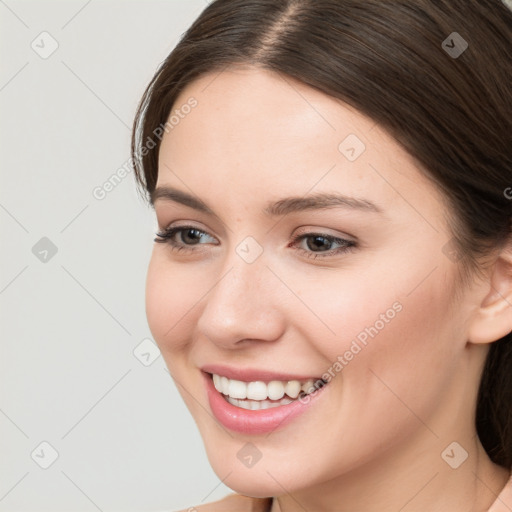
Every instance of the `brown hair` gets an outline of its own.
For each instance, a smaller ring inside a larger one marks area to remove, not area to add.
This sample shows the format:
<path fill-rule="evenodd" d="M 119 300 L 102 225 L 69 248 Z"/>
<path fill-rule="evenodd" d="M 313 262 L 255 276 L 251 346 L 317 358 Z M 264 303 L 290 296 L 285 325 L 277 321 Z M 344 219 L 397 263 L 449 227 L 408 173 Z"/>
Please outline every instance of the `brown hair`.
<path fill-rule="evenodd" d="M 159 68 L 143 95 L 134 122 L 131 147 L 136 179 L 148 200 L 157 183 L 159 137 L 180 92 L 198 76 L 234 65 L 256 66 L 285 74 L 350 105 L 374 120 L 413 156 L 422 170 L 444 193 L 458 266 L 463 281 L 468 282 L 473 272 L 481 272 L 485 257 L 504 247 L 510 240 L 512 194 L 506 194 L 512 182 L 512 13 L 501 0 L 246 0 L 215 0 L 203 11 Z M 482 443 L 493 462 L 512 469 L 512 334 L 490 345 L 482 377 L 477 403 L 476 428 Z M 158 138 L 155 149 L 147 151 L 147 142 L 153 139 Z"/>

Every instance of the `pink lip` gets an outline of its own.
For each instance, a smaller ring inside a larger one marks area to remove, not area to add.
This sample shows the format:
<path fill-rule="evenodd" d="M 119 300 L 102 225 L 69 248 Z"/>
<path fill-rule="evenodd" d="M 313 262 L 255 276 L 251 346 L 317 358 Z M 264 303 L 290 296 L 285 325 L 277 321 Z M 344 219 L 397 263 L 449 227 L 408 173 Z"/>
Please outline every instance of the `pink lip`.
<path fill-rule="evenodd" d="M 287 374 L 279 372 L 274 372 L 267 370 L 235 368 L 222 365 L 212 364 L 210 365 L 206 365 L 200 368 L 204 372 L 224 376 L 230 379 L 243 381 L 245 382 L 258 381 L 262 381 L 267 383 L 273 380 L 285 381 L 296 380 L 303 382 L 310 380 L 317 381 L 321 377 L 302 374 Z"/>
<path fill-rule="evenodd" d="M 327 386 L 318 389 L 314 392 L 310 394 L 307 402 L 303 403 L 298 399 L 289 404 L 262 410 L 248 410 L 234 406 L 227 401 L 222 394 L 215 389 L 211 375 L 203 372 L 210 406 L 213 414 L 218 421 L 228 429 L 245 434 L 262 434 L 274 431 L 283 427 L 314 404 Z"/>

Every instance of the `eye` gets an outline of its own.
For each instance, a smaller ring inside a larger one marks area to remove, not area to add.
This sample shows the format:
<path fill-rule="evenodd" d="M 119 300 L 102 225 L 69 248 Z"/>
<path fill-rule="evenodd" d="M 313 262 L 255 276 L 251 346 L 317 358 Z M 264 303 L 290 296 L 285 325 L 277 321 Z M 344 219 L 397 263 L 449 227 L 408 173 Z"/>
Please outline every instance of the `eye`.
<path fill-rule="evenodd" d="M 357 246 L 355 242 L 323 233 L 305 233 L 294 237 L 288 247 L 294 247 L 299 242 L 306 242 L 305 247 L 295 248 L 308 258 L 331 257 L 354 250 Z M 192 252 L 196 250 L 193 246 L 200 245 L 204 245 L 201 240 L 209 239 L 214 240 L 213 244 L 218 245 L 214 238 L 207 233 L 193 226 L 179 226 L 162 230 L 156 234 L 155 242 L 169 244 L 173 250 L 180 251 L 187 251 Z M 338 245 L 338 247 L 333 249 L 333 245 Z M 177 241 L 176 238 L 181 239 Z"/>
<path fill-rule="evenodd" d="M 199 242 L 206 237 L 215 240 L 211 236 L 195 227 L 191 226 L 179 226 L 165 229 L 157 233 L 157 238 L 154 239 L 155 242 L 166 243 L 178 251 L 185 250 L 193 251 L 194 249 L 186 246 L 203 245 Z M 175 235 L 179 235 L 178 237 L 181 241 L 176 241 Z"/>
<path fill-rule="evenodd" d="M 290 245 L 295 245 L 300 241 L 305 241 L 307 249 L 300 248 L 296 249 L 310 258 L 330 257 L 351 251 L 355 249 L 357 245 L 355 242 L 330 235 L 319 233 L 305 233 L 295 237 Z M 340 246 L 334 249 L 333 250 L 332 245 L 337 245 Z"/>

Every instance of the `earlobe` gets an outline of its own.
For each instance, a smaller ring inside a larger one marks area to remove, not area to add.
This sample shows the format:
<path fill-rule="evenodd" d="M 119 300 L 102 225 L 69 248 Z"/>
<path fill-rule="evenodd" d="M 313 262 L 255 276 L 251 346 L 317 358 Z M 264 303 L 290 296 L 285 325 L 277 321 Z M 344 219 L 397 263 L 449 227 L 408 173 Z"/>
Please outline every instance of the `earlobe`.
<path fill-rule="evenodd" d="M 487 294 L 483 299 L 474 317 L 472 318 L 469 331 L 469 341 L 473 343 L 491 343 L 500 339 L 512 332 L 512 248 L 508 247 L 499 256 L 494 265 L 489 282 L 489 290 Z"/>

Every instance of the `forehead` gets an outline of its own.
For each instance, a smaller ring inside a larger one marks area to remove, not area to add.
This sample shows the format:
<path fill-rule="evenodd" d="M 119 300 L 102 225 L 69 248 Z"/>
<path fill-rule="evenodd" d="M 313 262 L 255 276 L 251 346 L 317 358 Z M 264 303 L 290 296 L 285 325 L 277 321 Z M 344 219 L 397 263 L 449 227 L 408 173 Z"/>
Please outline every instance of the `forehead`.
<path fill-rule="evenodd" d="M 308 148 L 323 143 L 337 152 L 340 139 L 344 134 L 355 132 L 362 138 L 375 127 L 375 122 L 344 103 L 304 84 L 288 76 L 271 71 L 252 67 L 233 67 L 222 71 L 206 74 L 187 86 L 175 101 L 174 110 L 185 104 L 193 97 L 199 104 L 189 116 L 190 120 L 182 119 L 179 126 L 175 127 L 166 139 L 173 139 L 172 135 L 189 136 L 192 130 L 203 137 L 209 129 L 208 136 L 203 142 L 222 139 L 224 152 L 231 148 L 239 150 L 251 143 L 261 151 L 281 145 L 280 153 L 290 147 L 292 153 L 297 153 L 297 145 L 306 143 Z"/>
<path fill-rule="evenodd" d="M 336 191 L 365 197 L 389 208 L 398 207 L 410 214 L 413 204 L 421 204 L 423 209 L 440 209 L 441 193 L 423 175 L 414 159 L 388 134 L 371 119 L 344 103 L 287 76 L 256 68 L 239 67 L 204 75 L 187 86 L 178 97 L 173 107 L 174 113 L 193 98 L 198 104 L 187 115 L 182 114 L 179 121 L 164 137 L 160 148 L 158 185 L 185 185 L 199 195 L 209 194 L 220 186 L 245 195 L 247 200 L 282 196 L 284 191 L 289 195 L 303 195 L 310 191 Z"/>

